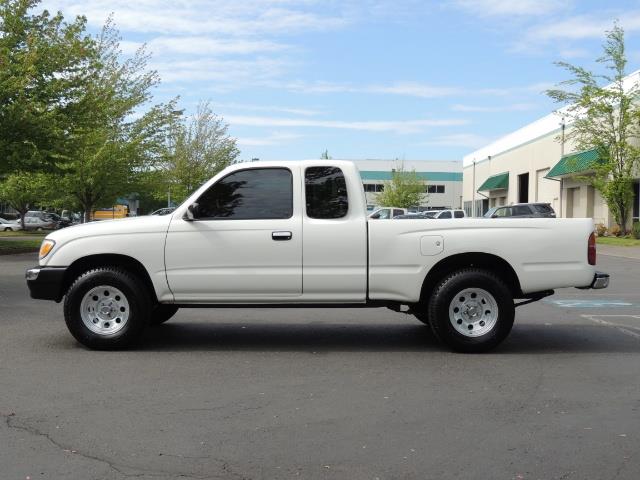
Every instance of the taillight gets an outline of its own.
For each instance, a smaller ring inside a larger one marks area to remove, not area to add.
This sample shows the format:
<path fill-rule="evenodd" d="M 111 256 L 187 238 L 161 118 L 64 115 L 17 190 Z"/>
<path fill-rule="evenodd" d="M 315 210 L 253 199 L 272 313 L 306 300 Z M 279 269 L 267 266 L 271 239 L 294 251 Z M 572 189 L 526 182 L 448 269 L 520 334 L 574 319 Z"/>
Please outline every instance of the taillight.
<path fill-rule="evenodd" d="M 596 265 L 596 238 L 595 233 L 592 232 L 588 240 L 588 263 L 591 265 Z"/>

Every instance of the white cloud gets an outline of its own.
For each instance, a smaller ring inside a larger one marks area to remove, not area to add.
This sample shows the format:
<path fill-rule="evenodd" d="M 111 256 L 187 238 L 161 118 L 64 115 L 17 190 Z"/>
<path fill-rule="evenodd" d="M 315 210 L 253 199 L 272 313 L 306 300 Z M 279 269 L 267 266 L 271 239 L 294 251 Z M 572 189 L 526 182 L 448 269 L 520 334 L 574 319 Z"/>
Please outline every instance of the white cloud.
<path fill-rule="evenodd" d="M 191 60 L 152 62 L 149 67 L 155 69 L 160 73 L 163 82 L 184 82 L 207 81 L 218 86 L 221 89 L 227 88 L 232 89 L 242 85 L 255 84 L 282 75 L 287 69 L 288 61 L 266 57 L 264 58 L 249 58 L 245 60 L 230 60 L 215 58 L 203 58 Z"/>
<path fill-rule="evenodd" d="M 556 12 L 567 7 L 572 2 L 565 0 L 464 0 L 456 0 L 455 4 L 459 7 L 473 14 L 484 16 L 541 16 Z"/>
<path fill-rule="evenodd" d="M 261 111 L 286 113 L 294 115 L 311 116 L 319 115 L 324 112 L 318 110 L 284 106 L 256 104 L 248 104 L 229 102 L 214 102 L 214 108 L 219 108 L 232 110 Z"/>
<path fill-rule="evenodd" d="M 465 112 L 483 112 L 490 113 L 495 112 L 524 111 L 536 109 L 538 105 L 531 103 L 514 103 L 514 104 L 491 106 L 483 106 L 460 104 L 454 105 L 450 108 L 454 111 Z"/>
<path fill-rule="evenodd" d="M 440 136 L 428 141 L 416 144 L 420 146 L 428 146 L 451 147 L 457 148 L 462 147 L 473 149 L 489 144 L 493 139 L 472 133 L 460 133 L 456 134 L 452 134 Z"/>
<path fill-rule="evenodd" d="M 185 36 L 183 37 L 157 37 L 147 42 L 147 50 L 153 54 L 204 55 L 210 56 L 231 55 L 245 55 L 259 53 L 282 51 L 291 48 L 286 45 L 266 40 L 224 39 L 212 38 L 204 36 Z M 120 46 L 125 54 L 134 52 L 145 44 L 141 42 L 123 41 Z"/>
<path fill-rule="evenodd" d="M 600 15 L 595 16 L 589 15 L 581 15 L 579 16 L 569 17 L 559 21 L 544 23 L 527 30 L 526 39 L 540 43 L 558 40 L 578 40 L 592 38 L 602 38 L 607 30 L 611 29 L 614 19 L 608 16 Z M 640 13 L 636 12 L 630 13 L 625 14 L 624 19 L 620 24 L 628 31 L 632 31 L 640 28 Z"/>
<path fill-rule="evenodd" d="M 311 128 L 320 128 L 354 130 L 378 132 L 391 132 L 403 134 L 418 133 L 430 127 L 441 127 L 465 125 L 469 121 L 462 119 L 430 119 L 383 121 L 357 121 L 323 120 L 300 118 L 290 118 L 259 116 L 248 116 L 228 115 L 224 117 L 232 126 L 237 125 L 258 127 Z"/>
<path fill-rule="evenodd" d="M 283 145 L 291 142 L 292 141 L 304 137 L 302 135 L 286 132 L 274 132 L 269 135 L 264 137 L 237 137 L 237 144 L 241 146 L 274 146 Z"/>
<path fill-rule="evenodd" d="M 305 10 L 308 2 L 272 0 L 244 0 L 240 2 L 232 0 L 182 0 L 178 2 L 171 0 L 93 0 L 89 1 L 77 0 L 50 0 L 45 2 L 44 6 L 53 10 L 61 9 L 67 15 L 86 15 L 90 25 L 99 27 L 112 12 L 116 23 L 121 30 L 142 33 L 181 33 L 191 35 L 207 34 L 248 36 L 261 34 L 288 33 L 326 30 L 342 27 L 349 22 L 339 14 L 321 14 Z"/>

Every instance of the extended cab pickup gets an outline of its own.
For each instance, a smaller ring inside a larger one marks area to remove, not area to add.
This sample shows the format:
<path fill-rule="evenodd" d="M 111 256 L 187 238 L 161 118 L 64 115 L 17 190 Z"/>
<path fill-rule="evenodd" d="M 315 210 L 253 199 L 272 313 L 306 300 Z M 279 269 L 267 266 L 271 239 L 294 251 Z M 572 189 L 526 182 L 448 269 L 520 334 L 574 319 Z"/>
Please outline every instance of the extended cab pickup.
<path fill-rule="evenodd" d="M 181 307 L 214 306 L 386 307 L 411 313 L 430 327 L 439 339 L 457 351 L 483 351 L 495 347 L 510 333 L 517 299 L 523 304 L 545 297 L 560 287 L 601 288 L 608 286 L 608 275 L 595 272 L 595 241 L 591 219 L 460 219 L 454 222 L 443 220 L 367 220 L 364 191 L 357 167 L 348 161 L 321 161 L 239 163 L 227 168 L 197 190 L 170 215 L 141 217 L 91 223 L 52 232 L 42 243 L 39 265 L 25 274 L 32 298 L 64 301 L 64 316 L 69 330 L 80 343 L 96 349 L 123 348 L 137 339 L 146 326 L 165 322 Z"/>

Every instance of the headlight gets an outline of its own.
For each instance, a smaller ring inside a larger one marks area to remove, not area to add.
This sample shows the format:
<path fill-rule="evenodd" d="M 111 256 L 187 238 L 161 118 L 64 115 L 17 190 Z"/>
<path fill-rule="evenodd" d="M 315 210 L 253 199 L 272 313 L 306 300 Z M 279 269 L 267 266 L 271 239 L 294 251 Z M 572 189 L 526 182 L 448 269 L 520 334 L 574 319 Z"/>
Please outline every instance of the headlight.
<path fill-rule="evenodd" d="M 42 243 L 39 252 L 39 259 L 43 259 L 44 258 L 48 255 L 55 245 L 55 241 L 49 239 L 45 239 Z"/>

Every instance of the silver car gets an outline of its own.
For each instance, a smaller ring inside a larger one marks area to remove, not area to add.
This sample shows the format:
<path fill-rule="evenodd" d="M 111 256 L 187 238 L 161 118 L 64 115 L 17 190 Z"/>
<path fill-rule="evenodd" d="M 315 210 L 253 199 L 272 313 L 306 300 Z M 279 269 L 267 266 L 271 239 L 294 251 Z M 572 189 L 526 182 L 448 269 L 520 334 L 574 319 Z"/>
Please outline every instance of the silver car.
<path fill-rule="evenodd" d="M 21 224 L 14 221 L 9 221 L 3 218 L 0 218 L 0 230 L 5 232 L 12 231 L 17 231 L 22 229 L 22 228 Z"/>

